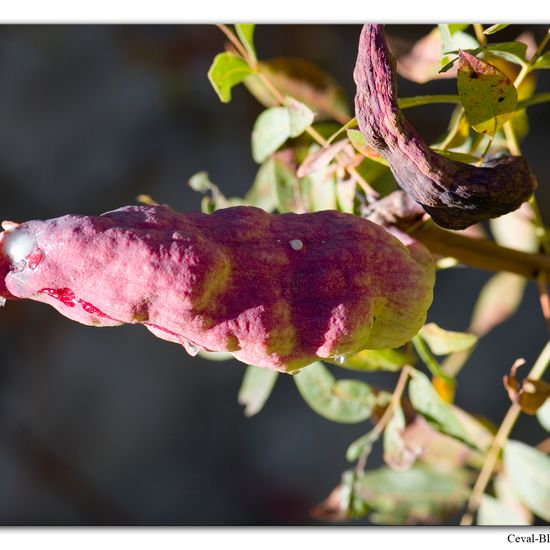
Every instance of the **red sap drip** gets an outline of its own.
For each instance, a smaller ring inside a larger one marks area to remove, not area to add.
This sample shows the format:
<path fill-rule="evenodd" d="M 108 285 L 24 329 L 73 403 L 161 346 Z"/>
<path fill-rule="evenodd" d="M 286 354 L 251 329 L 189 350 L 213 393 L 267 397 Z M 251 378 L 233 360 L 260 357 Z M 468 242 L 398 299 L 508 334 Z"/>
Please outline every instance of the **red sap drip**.
<path fill-rule="evenodd" d="M 38 291 L 40 293 L 44 293 L 60 301 L 65 305 L 69 307 L 75 307 L 77 303 L 88 313 L 97 317 L 112 319 L 112 318 L 90 303 L 75 297 L 74 293 L 71 289 L 67 288 L 56 289 L 50 288 L 45 288 Z"/>
<path fill-rule="evenodd" d="M 30 255 L 26 258 L 27 264 L 28 267 L 33 270 L 40 264 L 44 257 L 42 252 L 41 251 L 37 251 L 36 253 Z"/>
<path fill-rule="evenodd" d="M 55 289 L 53 288 L 43 288 L 37 292 L 46 294 L 60 301 L 65 305 L 69 307 L 75 307 L 75 296 L 72 290 L 68 288 Z"/>
<path fill-rule="evenodd" d="M 180 335 L 170 330 L 160 326 L 153 323 L 143 321 L 142 324 L 143 324 L 162 331 L 174 336 L 179 337 L 180 337 Z"/>
<path fill-rule="evenodd" d="M 83 300 L 79 299 L 78 298 L 78 302 L 82 307 L 85 311 L 97 317 L 101 317 L 105 318 L 112 319 L 112 318 L 93 305 Z"/>

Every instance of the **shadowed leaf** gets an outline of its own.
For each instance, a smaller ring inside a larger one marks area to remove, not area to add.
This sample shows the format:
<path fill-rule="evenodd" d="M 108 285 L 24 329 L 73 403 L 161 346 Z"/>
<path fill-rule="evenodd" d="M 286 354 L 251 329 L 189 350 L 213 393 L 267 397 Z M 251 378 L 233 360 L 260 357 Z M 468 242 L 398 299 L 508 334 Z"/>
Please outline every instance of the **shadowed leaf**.
<path fill-rule="evenodd" d="M 547 399 L 545 403 L 538 409 L 537 414 L 537 418 L 543 428 L 550 432 L 550 399 Z"/>
<path fill-rule="evenodd" d="M 550 521 L 550 457 L 536 449 L 518 441 L 511 440 L 506 443 L 503 454 L 506 471 L 517 494 L 526 506 L 537 515 L 546 521 Z"/>
<path fill-rule="evenodd" d="M 418 455 L 413 446 L 409 446 L 403 435 L 405 428 L 405 417 L 401 407 L 397 406 L 394 410 L 392 416 L 385 429 L 383 442 L 384 454 L 384 460 L 393 470 L 402 471 L 409 469 L 414 463 Z"/>
<path fill-rule="evenodd" d="M 530 523 L 526 522 L 524 517 L 515 510 L 510 508 L 502 501 L 486 494 L 483 494 L 478 511 L 477 520 L 478 525 L 492 526 L 499 525 L 507 526 L 518 525 L 530 525 Z"/>
<path fill-rule="evenodd" d="M 388 524 L 434 524 L 439 523 L 454 513 L 462 506 L 469 494 L 469 473 L 459 468 L 443 473 L 427 465 L 417 464 L 406 471 L 398 472 L 386 467 L 367 472 L 357 481 L 356 498 L 362 498 L 371 512 L 370 519 L 373 523 Z"/>
<path fill-rule="evenodd" d="M 325 366 L 321 363 L 317 362 L 302 369 L 294 378 L 297 388 L 304 399 L 313 410 L 322 416 L 332 421 L 344 423 L 356 423 L 366 420 L 371 414 L 376 401 L 376 397 L 370 387 L 363 382 L 356 380 L 336 380 Z"/>
<path fill-rule="evenodd" d="M 411 380 L 409 384 L 409 395 L 412 404 L 415 409 L 429 419 L 434 421 L 441 431 L 466 442 L 471 445 L 476 446 L 476 442 L 472 440 L 470 435 L 465 429 L 450 405 L 444 402 L 438 394 L 430 382 L 427 376 L 414 368 L 411 372 Z"/>
<path fill-rule="evenodd" d="M 521 303 L 526 283 L 525 278 L 514 274 L 502 272 L 491 277 L 481 291 L 475 306 L 470 325 L 470 331 L 480 337 L 488 333 L 496 326 L 504 322 L 515 313 Z"/>
<path fill-rule="evenodd" d="M 259 63 L 260 70 L 267 75 L 273 84 L 282 94 L 293 97 L 306 105 L 317 114 L 317 120 L 333 119 L 344 125 L 349 119 L 349 111 L 348 102 L 340 85 L 328 74 L 309 61 L 301 59 L 280 57 Z M 278 105 L 276 100 L 257 76 L 253 75 L 247 78 L 244 83 L 257 100 L 265 106 L 270 107 Z"/>
<path fill-rule="evenodd" d="M 245 406 L 245 416 L 250 417 L 260 412 L 272 391 L 278 375 L 278 372 L 271 370 L 250 365 L 248 365 L 238 394 L 238 403 Z"/>

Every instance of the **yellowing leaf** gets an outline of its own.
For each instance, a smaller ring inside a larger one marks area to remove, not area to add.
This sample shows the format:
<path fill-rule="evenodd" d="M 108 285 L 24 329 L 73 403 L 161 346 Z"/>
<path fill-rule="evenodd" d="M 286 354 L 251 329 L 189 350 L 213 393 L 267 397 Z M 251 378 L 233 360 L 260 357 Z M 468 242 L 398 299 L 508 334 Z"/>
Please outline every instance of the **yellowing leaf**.
<path fill-rule="evenodd" d="M 468 122 L 478 132 L 490 136 L 494 136 L 504 123 L 512 117 L 518 102 L 516 89 L 507 76 L 494 66 L 479 59 L 465 51 L 460 51 L 457 78 L 458 91 Z"/>
<path fill-rule="evenodd" d="M 434 323 L 428 323 L 422 327 L 419 334 L 428 345 L 433 353 L 437 355 L 445 355 L 450 353 L 464 351 L 474 346 L 477 341 L 477 337 L 473 334 L 464 333 L 444 330 Z"/>
<path fill-rule="evenodd" d="M 254 73 L 252 70 L 241 58 L 230 52 L 225 52 L 217 55 L 214 60 L 208 72 L 208 77 L 214 89 L 222 102 L 226 103 L 231 100 L 231 91 L 234 86 L 240 83 L 247 77 Z"/>

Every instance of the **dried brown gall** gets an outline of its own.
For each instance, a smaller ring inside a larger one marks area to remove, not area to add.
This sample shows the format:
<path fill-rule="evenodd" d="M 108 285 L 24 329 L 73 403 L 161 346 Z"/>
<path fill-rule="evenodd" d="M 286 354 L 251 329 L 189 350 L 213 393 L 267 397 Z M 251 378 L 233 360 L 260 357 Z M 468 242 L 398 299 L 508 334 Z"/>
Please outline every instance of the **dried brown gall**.
<path fill-rule="evenodd" d="M 399 185 L 417 201 L 432 217 L 441 226 L 452 229 L 462 229 L 478 222 L 505 214 L 518 208 L 532 193 L 535 187 L 535 180 L 524 157 L 502 156 L 488 160 L 481 166 L 472 166 L 443 157 L 431 151 L 398 107 L 395 68 L 395 59 L 389 51 L 384 37 L 383 26 L 370 24 L 363 27 L 354 74 L 357 90 L 355 101 L 356 114 L 359 126 L 368 143 L 387 160 Z"/>

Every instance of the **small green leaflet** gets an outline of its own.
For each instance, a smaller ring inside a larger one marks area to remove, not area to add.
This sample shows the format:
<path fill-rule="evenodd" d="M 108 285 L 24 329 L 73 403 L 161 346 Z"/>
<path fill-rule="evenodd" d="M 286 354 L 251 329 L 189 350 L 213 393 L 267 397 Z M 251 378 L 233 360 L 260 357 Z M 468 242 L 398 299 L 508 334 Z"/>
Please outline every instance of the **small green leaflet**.
<path fill-rule="evenodd" d="M 260 412 L 272 391 L 279 372 L 251 365 L 248 365 L 238 394 L 238 403 L 245 406 L 244 414 L 248 417 L 252 416 Z"/>
<path fill-rule="evenodd" d="M 467 350 L 474 346 L 477 341 L 477 337 L 473 334 L 464 333 L 444 330 L 434 323 L 428 323 L 422 327 L 419 334 L 423 340 L 427 343 L 433 354 L 440 355 L 446 355 L 450 353 L 458 352 Z"/>
<path fill-rule="evenodd" d="M 503 454 L 505 467 L 515 491 L 524 504 L 537 515 L 543 519 L 550 522 L 550 457 L 542 452 L 519 441 L 509 440 L 505 445 Z"/>
<path fill-rule="evenodd" d="M 485 135 L 494 136 L 504 123 L 512 117 L 517 106 L 517 91 L 506 75 L 494 66 L 487 63 L 464 51 L 460 51 L 457 78 L 459 95 L 469 123 L 476 131 Z"/>
<path fill-rule="evenodd" d="M 235 29 L 239 38 L 241 42 L 244 46 L 251 58 L 256 62 L 257 58 L 254 43 L 254 36 L 255 24 L 235 24 Z"/>
<path fill-rule="evenodd" d="M 489 35 L 494 34 L 510 25 L 508 24 L 496 24 L 489 27 L 483 31 L 485 35 Z"/>
<path fill-rule="evenodd" d="M 377 399 L 369 385 L 361 381 L 355 380 L 336 380 L 325 366 L 321 362 L 316 362 L 302 369 L 294 378 L 297 388 L 308 405 L 316 412 L 329 420 L 342 423 L 357 423 L 365 420 L 370 417 Z"/>
<path fill-rule="evenodd" d="M 536 69 L 550 69 L 550 51 L 548 51 L 537 59 L 534 65 L 535 70 Z"/>
<path fill-rule="evenodd" d="M 285 107 L 272 107 L 263 111 L 259 116 L 255 122 L 252 134 L 252 152 L 254 160 L 259 163 L 263 162 L 284 143 L 291 137 L 296 137 L 303 133 L 306 128 L 311 125 L 314 119 L 314 113 L 305 105 L 292 98 L 287 97 L 285 103 Z"/>
<path fill-rule="evenodd" d="M 240 83 L 247 77 L 253 74 L 253 70 L 248 66 L 246 62 L 236 55 L 230 52 L 225 52 L 217 55 L 214 60 L 208 72 L 208 77 L 214 89 L 222 102 L 227 103 L 231 100 L 231 91 L 233 87 Z"/>
<path fill-rule="evenodd" d="M 387 348 L 376 350 L 364 350 L 345 357 L 343 363 L 338 363 L 339 366 L 353 370 L 362 371 L 375 371 L 379 370 L 394 371 L 400 370 L 404 365 L 413 363 L 414 357 L 412 354 L 402 351 Z"/>
<path fill-rule="evenodd" d="M 472 439 L 453 410 L 452 406 L 444 402 L 437 393 L 427 376 L 416 369 L 411 369 L 411 380 L 409 384 L 409 395 L 413 408 L 429 419 L 437 423 L 438 429 L 442 432 L 457 438 L 471 445 L 476 446 L 476 442 Z"/>

